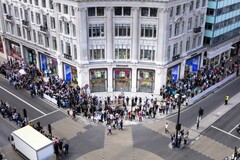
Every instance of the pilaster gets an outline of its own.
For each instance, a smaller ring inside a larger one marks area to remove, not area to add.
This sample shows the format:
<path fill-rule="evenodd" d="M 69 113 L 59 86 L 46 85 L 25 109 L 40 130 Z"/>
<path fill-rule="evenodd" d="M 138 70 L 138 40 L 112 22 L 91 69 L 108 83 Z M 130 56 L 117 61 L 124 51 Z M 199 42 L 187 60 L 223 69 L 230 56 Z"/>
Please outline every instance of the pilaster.
<path fill-rule="evenodd" d="M 107 18 L 106 34 L 107 36 L 107 43 L 106 47 L 108 48 L 106 48 L 107 54 L 107 62 L 111 62 L 109 63 L 113 62 L 113 18 L 112 20 L 113 9 L 112 7 L 108 7 L 106 8 Z"/>
<path fill-rule="evenodd" d="M 139 37 L 138 32 L 139 34 L 139 8 L 135 7 L 133 9 L 132 7 L 133 17 L 132 24 L 133 28 L 132 26 L 133 30 L 132 28 L 133 35 L 132 33 L 133 36 L 132 41 L 132 61 L 133 63 L 137 63 L 138 62 L 139 44 Z"/>

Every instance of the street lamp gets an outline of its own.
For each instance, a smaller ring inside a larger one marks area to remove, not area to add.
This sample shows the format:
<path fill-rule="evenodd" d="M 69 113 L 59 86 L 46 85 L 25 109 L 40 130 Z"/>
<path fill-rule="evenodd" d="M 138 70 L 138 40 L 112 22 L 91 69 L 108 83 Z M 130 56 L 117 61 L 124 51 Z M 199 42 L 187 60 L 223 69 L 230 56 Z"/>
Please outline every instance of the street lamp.
<path fill-rule="evenodd" d="M 178 145 L 178 133 L 181 129 L 181 124 L 179 123 L 180 119 L 180 111 L 182 96 L 181 92 L 179 95 L 176 95 L 177 99 L 178 110 L 178 114 L 176 128 L 175 143 L 175 147 L 177 147 L 181 144 Z"/>

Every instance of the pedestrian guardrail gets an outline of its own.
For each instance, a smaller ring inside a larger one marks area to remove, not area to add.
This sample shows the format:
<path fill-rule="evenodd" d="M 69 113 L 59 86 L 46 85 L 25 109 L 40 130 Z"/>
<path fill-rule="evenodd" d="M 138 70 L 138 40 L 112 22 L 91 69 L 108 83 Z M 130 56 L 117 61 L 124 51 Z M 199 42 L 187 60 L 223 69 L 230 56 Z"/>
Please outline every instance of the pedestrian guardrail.
<path fill-rule="evenodd" d="M 198 100 L 204 96 L 218 87 L 223 85 L 223 84 L 236 77 L 236 73 L 234 73 L 232 74 L 219 82 L 205 90 L 195 96 L 190 99 L 189 100 L 189 105 L 193 104 L 194 103 Z"/>

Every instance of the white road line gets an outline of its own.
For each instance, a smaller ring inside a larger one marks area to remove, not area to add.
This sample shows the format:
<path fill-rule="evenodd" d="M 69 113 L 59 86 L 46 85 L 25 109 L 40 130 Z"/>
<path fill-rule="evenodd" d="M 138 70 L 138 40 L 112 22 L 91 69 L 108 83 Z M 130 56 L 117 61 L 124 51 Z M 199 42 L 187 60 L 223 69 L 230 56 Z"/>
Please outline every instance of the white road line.
<path fill-rule="evenodd" d="M 37 108 L 25 101 L 17 96 L 6 89 L 1 86 L 0 87 L 2 89 L 13 96 L 26 104 L 32 108 L 36 110 L 42 114 L 45 115 L 47 114 L 43 112 Z"/>
<path fill-rule="evenodd" d="M 212 125 L 211 126 L 211 127 L 222 132 L 231 136 L 235 138 L 240 140 L 240 138 L 230 133 L 223 130 Z"/>
<path fill-rule="evenodd" d="M 41 116 L 31 120 L 29 121 L 32 122 L 39 119 L 47 116 L 56 112 L 60 111 L 60 109 L 53 111 L 47 114 Z"/>
<path fill-rule="evenodd" d="M 230 133 L 237 128 L 239 124 L 235 126 L 229 133 Z"/>

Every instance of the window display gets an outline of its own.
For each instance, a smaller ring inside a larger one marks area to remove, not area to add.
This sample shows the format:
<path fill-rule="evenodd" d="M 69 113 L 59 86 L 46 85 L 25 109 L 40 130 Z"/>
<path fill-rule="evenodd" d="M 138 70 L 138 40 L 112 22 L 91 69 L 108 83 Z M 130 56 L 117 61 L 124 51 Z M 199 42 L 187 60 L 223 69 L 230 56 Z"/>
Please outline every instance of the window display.
<path fill-rule="evenodd" d="M 91 92 L 102 92 L 107 91 L 107 69 L 92 69 L 94 70 L 90 70 L 90 86 Z"/>
<path fill-rule="evenodd" d="M 131 76 L 131 70 L 129 69 L 114 69 L 113 72 L 114 77 L 113 78 L 113 83 L 114 87 L 113 85 L 115 91 L 131 91 L 132 80 L 131 78 L 132 74 Z"/>
<path fill-rule="evenodd" d="M 137 86 L 137 91 L 142 92 L 153 92 L 154 88 L 154 87 L 155 71 L 151 70 L 146 70 L 140 69 L 137 71 L 138 75 L 137 73 L 138 77 Z"/>

